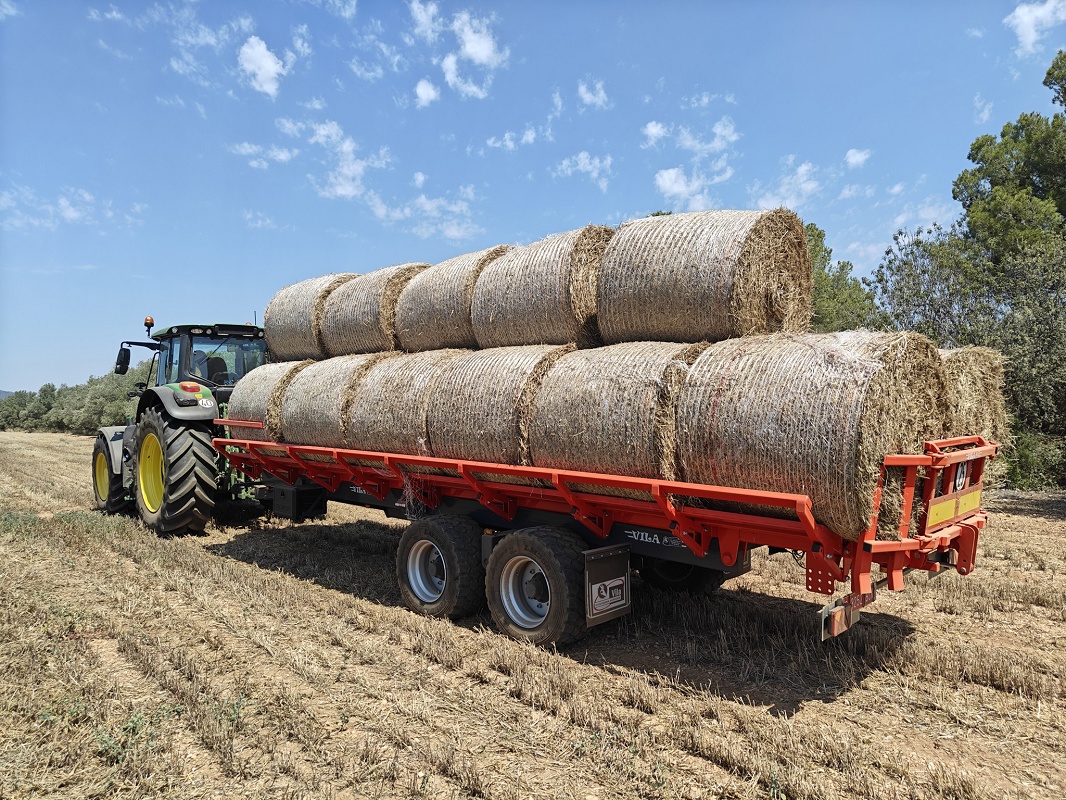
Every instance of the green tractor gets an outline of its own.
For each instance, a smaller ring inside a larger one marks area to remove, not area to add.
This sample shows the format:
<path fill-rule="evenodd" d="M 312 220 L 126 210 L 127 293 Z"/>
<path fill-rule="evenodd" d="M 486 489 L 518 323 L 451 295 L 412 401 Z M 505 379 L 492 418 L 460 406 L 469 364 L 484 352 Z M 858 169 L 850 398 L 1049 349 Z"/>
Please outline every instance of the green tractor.
<path fill-rule="evenodd" d="M 176 535 L 203 531 L 219 498 L 241 496 L 250 489 L 239 482 L 211 443 L 213 438 L 224 434 L 212 422 L 223 415 L 236 381 L 266 361 L 267 350 L 263 329 L 252 325 L 181 325 L 163 329 L 153 336 L 154 319 L 146 317 L 145 326 L 150 342 L 123 341 L 115 364 L 115 374 L 128 373 L 132 345 L 153 351 L 146 382 L 138 383 L 129 396 L 138 400 L 135 414 L 125 426 L 101 427 L 94 447 L 92 467 L 96 509 L 112 514 L 136 511 L 145 524 L 159 534 Z"/>

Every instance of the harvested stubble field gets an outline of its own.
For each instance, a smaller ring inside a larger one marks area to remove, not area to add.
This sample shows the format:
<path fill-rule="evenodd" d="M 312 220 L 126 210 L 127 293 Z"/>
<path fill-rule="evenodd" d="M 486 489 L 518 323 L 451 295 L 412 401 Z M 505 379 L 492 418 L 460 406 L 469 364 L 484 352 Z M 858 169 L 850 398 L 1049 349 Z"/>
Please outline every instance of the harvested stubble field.
<path fill-rule="evenodd" d="M 995 512 L 973 576 L 914 577 L 901 595 L 884 592 L 860 626 L 836 642 L 816 642 L 815 610 L 822 600 L 804 592 L 802 573 L 788 554 L 757 557 L 754 570 L 712 598 L 691 601 L 637 585 L 633 616 L 595 628 L 586 640 L 555 654 L 497 636 L 484 615 L 453 624 L 419 617 L 401 608 L 391 572 L 401 525 L 372 512 L 335 506 L 325 524 L 288 525 L 233 508 L 202 537 L 159 539 L 127 517 L 107 518 L 90 511 L 90 438 L 0 432 L 0 797 L 136 797 L 833 798 L 1058 798 L 1066 788 L 1066 495 L 999 494 L 988 503 Z"/>

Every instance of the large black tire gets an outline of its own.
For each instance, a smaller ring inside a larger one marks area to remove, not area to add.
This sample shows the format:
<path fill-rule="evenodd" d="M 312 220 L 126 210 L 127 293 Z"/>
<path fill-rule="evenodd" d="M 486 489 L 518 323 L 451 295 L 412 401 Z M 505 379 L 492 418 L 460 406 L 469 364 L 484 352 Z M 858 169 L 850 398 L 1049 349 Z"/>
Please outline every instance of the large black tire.
<path fill-rule="evenodd" d="M 486 573 L 486 597 L 492 618 L 500 631 L 516 639 L 525 640 L 537 645 L 566 644 L 581 638 L 586 632 L 583 541 L 568 530 L 546 526 L 517 530 L 503 538 L 494 549 L 488 561 Z"/>
<path fill-rule="evenodd" d="M 93 471 L 94 505 L 97 510 L 110 514 L 117 514 L 129 511 L 132 503 L 122 483 L 121 474 L 116 474 L 113 469 L 111 453 L 105 437 L 101 434 L 97 437 L 93 451 Z"/>
<path fill-rule="evenodd" d="M 428 616 L 455 618 L 467 616 L 481 609 L 485 605 L 484 586 L 485 569 L 482 562 L 481 541 L 483 530 L 475 521 L 466 516 L 442 515 L 414 521 L 401 536 L 396 558 L 397 581 L 403 601 L 409 609 Z"/>
<path fill-rule="evenodd" d="M 721 586 L 725 579 L 725 573 L 719 570 L 649 557 L 645 557 L 639 572 L 642 579 L 652 586 L 666 591 L 683 592 L 699 595 L 711 594 Z"/>
<path fill-rule="evenodd" d="M 178 535 L 203 531 L 211 517 L 215 505 L 216 487 L 216 452 L 211 445 L 212 435 L 207 424 L 174 420 L 161 409 L 152 408 L 145 411 L 138 422 L 134 438 L 133 469 L 133 490 L 141 520 L 159 534 Z"/>

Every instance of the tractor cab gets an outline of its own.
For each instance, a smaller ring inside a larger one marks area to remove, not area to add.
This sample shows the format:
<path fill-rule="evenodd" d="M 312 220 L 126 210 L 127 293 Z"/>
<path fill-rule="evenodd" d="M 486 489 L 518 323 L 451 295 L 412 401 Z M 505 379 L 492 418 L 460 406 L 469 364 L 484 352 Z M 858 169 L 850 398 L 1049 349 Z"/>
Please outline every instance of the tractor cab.
<path fill-rule="evenodd" d="M 253 369 L 265 363 L 267 348 L 263 330 L 253 325 L 216 324 L 206 325 L 180 325 L 164 328 L 153 334 L 151 329 L 155 321 L 149 316 L 144 323 L 152 342 L 123 342 L 116 363 L 116 372 L 123 375 L 128 369 L 130 354 L 129 345 L 138 345 L 154 350 L 152 375 L 156 386 L 195 382 L 209 389 L 219 403 L 227 403 L 235 383 Z"/>

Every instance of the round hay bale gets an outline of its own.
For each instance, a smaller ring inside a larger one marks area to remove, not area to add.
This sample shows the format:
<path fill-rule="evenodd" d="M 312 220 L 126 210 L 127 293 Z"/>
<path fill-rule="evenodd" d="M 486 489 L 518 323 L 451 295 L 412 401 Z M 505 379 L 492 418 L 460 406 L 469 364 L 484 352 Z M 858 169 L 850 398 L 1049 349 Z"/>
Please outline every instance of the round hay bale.
<path fill-rule="evenodd" d="M 463 350 L 434 350 L 411 354 L 401 354 L 376 364 L 367 371 L 353 393 L 349 411 L 346 417 L 346 440 L 353 449 L 427 456 L 431 454 L 426 426 L 428 404 L 435 399 L 435 382 L 443 366 L 451 359 L 468 352 Z"/>
<path fill-rule="evenodd" d="M 1010 437 L 1008 417 L 1003 391 L 1004 379 L 1004 357 L 999 351 L 985 347 L 964 347 L 959 349 L 939 351 L 944 363 L 948 381 L 946 435 L 950 437 L 972 435 L 978 435 L 1001 444 L 1008 444 Z"/>
<path fill-rule="evenodd" d="M 528 427 L 530 457 L 534 466 L 672 480 L 677 478 L 674 457 L 674 416 L 677 393 L 690 366 L 706 345 L 680 345 L 675 343 L 639 342 L 575 351 L 561 357 L 546 375 L 534 399 Z M 610 494 L 632 495 L 626 490 L 610 490 Z"/>
<path fill-rule="evenodd" d="M 321 336 L 325 352 L 331 356 L 398 350 L 399 344 L 395 334 L 396 303 L 401 292 L 411 280 L 430 265 L 421 263 L 409 263 L 389 267 L 360 276 L 340 286 L 330 294 L 324 306 L 321 325 Z"/>
<path fill-rule="evenodd" d="M 937 435 L 943 425 L 945 378 L 942 362 L 933 344 L 920 334 L 856 331 L 818 335 L 776 334 L 723 341 L 708 348 L 693 364 L 677 399 L 677 451 L 683 479 L 689 482 L 809 495 L 815 517 L 840 536 L 855 540 L 869 524 L 874 493 L 885 454 L 921 452 L 923 442 Z M 899 493 L 887 480 L 880 517 L 888 537 L 898 524 Z"/>
<path fill-rule="evenodd" d="M 295 375 L 284 394 L 281 407 L 281 433 L 285 442 L 327 447 L 346 447 L 344 421 L 360 380 L 375 364 L 394 355 L 394 353 L 371 353 L 337 357 L 313 363 Z"/>
<path fill-rule="evenodd" d="M 327 275 L 302 281 L 283 288 L 276 293 L 265 309 L 263 326 L 268 347 L 279 361 L 288 361 L 323 358 L 327 355 L 321 337 L 321 324 L 325 305 L 331 293 L 344 284 L 358 277 L 354 272 Z"/>
<path fill-rule="evenodd" d="M 264 429 L 234 428 L 230 431 L 231 437 L 262 441 L 282 441 L 281 424 L 281 406 L 286 389 L 296 376 L 314 362 L 308 360 L 301 362 L 285 362 L 265 364 L 253 370 L 240 379 L 235 386 L 227 407 L 227 418 L 237 420 L 256 421 L 264 423 Z"/>
<path fill-rule="evenodd" d="M 624 223 L 607 246 L 600 268 L 597 307 L 598 327 L 605 343 L 649 340 L 686 342 L 713 341 L 762 332 L 806 330 L 811 318 L 813 279 L 804 226 L 793 212 L 779 208 L 773 211 L 711 211 L 650 217 Z"/>
<path fill-rule="evenodd" d="M 508 244 L 495 247 L 446 260 L 422 272 L 407 284 L 398 298 L 395 320 L 396 334 L 402 349 L 411 352 L 450 348 L 475 348 L 477 341 L 471 322 L 471 306 L 475 285 L 483 269 L 494 260 L 512 248 Z"/>
<path fill-rule="evenodd" d="M 590 225 L 582 229 L 552 236 L 527 246 L 512 249 L 485 267 L 476 283 L 471 308 L 471 318 L 478 345 L 482 348 L 543 344 L 563 344 L 575 342 L 583 348 L 599 344 L 599 333 L 596 324 L 596 287 L 601 257 L 615 230 L 609 227 Z"/>
<path fill-rule="evenodd" d="M 427 414 L 427 433 L 432 454 L 437 457 L 520 465 L 528 465 L 527 423 L 532 401 L 545 374 L 556 360 L 572 349 L 571 345 L 561 346 L 534 345 L 481 350 L 450 359 L 440 368 Z"/>

